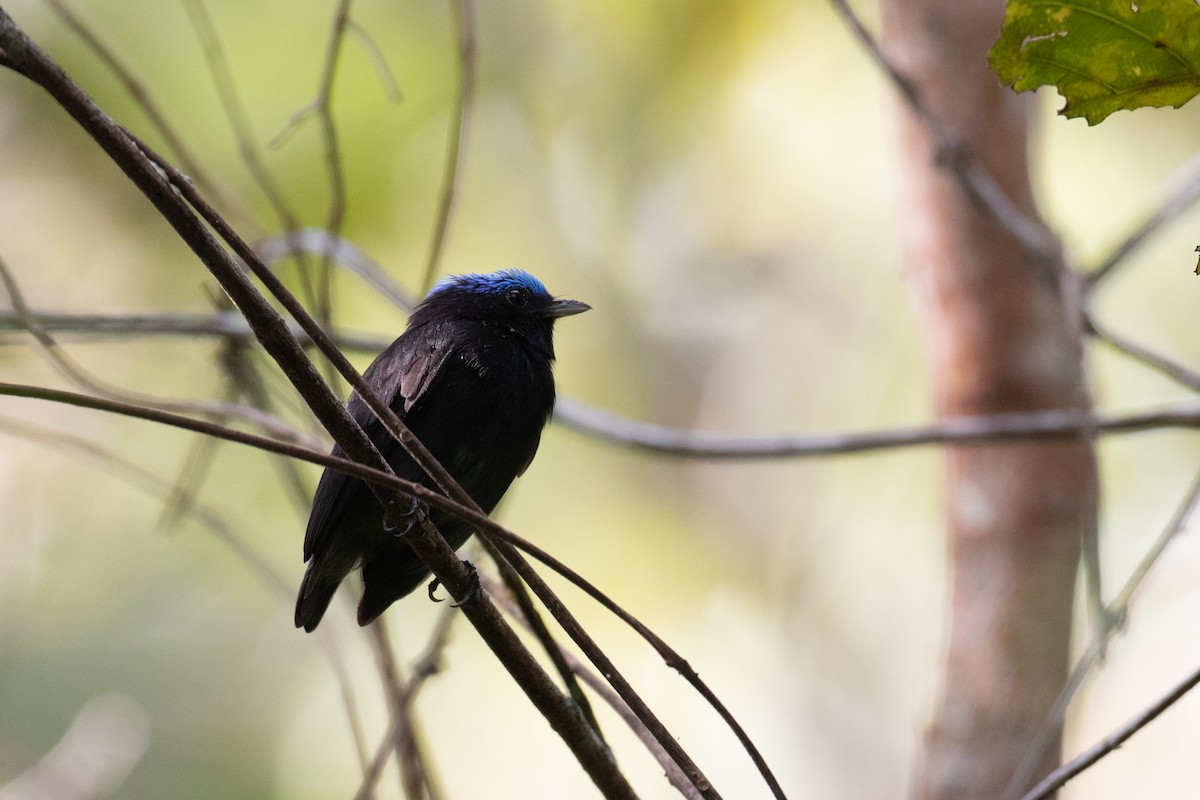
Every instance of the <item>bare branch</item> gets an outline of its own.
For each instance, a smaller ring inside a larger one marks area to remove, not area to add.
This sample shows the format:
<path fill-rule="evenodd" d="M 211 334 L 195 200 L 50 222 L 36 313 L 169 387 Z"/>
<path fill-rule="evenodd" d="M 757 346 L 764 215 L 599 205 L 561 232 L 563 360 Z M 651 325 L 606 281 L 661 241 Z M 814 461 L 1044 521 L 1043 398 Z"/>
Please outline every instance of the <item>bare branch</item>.
<path fill-rule="evenodd" d="M 1172 360 L 1098 323 L 1093 315 L 1089 315 L 1087 321 L 1089 332 L 1099 340 L 1111 346 L 1118 351 L 1138 361 L 1189 389 L 1200 391 L 1200 373 L 1186 366 Z"/>
<path fill-rule="evenodd" d="M 575 675 L 562 656 L 562 649 L 557 643 L 531 598 L 527 589 L 514 569 L 487 539 L 481 539 L 482 543 L 498 568 L 503 583 L 515 603 L 520 610 L 526 626 L 530 630 L 546 652 L 572 698 L 598 737 L 604 742 L 605 738 L 588 699 L 578 682 Z"/>
<path fill-rule="evenodd" d="M 182 138 L 171 125 L 146 86 L 122 63 L 113 50 L 104 44 L 96 33 L 62 0 L 47 0 L 48 5 L 55 11 L 67 27 L 74 31 L 121 83 L 132 98 L 142 109 L 149 121 L 162 137 L 168 149 L 180 162 L 185 172 L 223 208 L 235 208 L 220 193 L 215 182 L 209 177 Z"/>
<path fill-rule="evenodd" d="M 1090 749 L 1053 772 L 1044 780 L 1023 796 L 1020 800 L 1045 800 L 1072 779 L 1118 748 L 1126 741 L 1177 702 L 1200 683 L 1200 669 L 1197 669 L 1163 697 L 1107 736 Z"/>
<path fill-rule="evenodd" d="M 390 412 L 313 321 L 256 256 L 196 192 L 193 186 L 167 163 L 152 155 L 152 151 L 105 115 L 0 8 L 0 53 L 51 94 L 118 164 L 212 272 L 227 293 L 247 317 L 266 350 L 275 358 L 301 395 L 346 451 L 359 461 L 386 469 L 387 465 L 361 429 L 350 418 L 286 328 L 281 317 L 252 284 L 242 267 L 215 241 L 205 224 L 213 225 L 326 352 L 377 414 Z M 600 790 L 610 797 L 634 797 L 634 793 L 607 750 L 602 747 L 533 658 L 481 591 L 460 606 L 536 707 L 555 728 Z M 457 596 L 466 598 L 472 577 L 432 526 L 420 525 L 410 533 L 410 543 L 439 579 Z M 380 501 L 389 509 L 406 505 L 403 494 L 380 489 Z M 183 203 L 180 193 L 205 216 L 203 222 Z"/>
<path fill-rule="evenodd" d="M 1177 170 L 1180 175 L 1176 180 L 1176 187 L 1143 222 L 1131 232 L 1093 269 L 1085 274 L 1089 290 L 1093 290 L 1110 277 L 1139 248 L 1164 226 L 1184 213 L 1200 199 L 1200 157 L 1194 157 Z"/>
<path fill-rule="evenodd" d="M 303 228 L 303 229 L 264 239 L 256 243 L 254 249 L 264 261 L 271 263 L 298 252 L 319 255 L 327 253 L 340 265 L 350 270 L 361 278 L 365 283 L 398 308 L 409 311 L 415 306 L 416 302 L 412 295 L 400 286 L 383 267 L 360 250 L 351 242 L 324 229 L 318 228 Z"/>
<path fill-rule="evenodd" d="M 50 363 L 65 377 L 77 386 L 100 395 L 184 413 L 197 413 L 221 419 L 241 419 L 267 432 L 296 441 L 305 439 L 306 435 L 275 416 L 253 407 L 231 402 L 179 401 L 129 391 L 113 385 L 91 374 L 64 352 L 31 312 L 25 301 L 19 286 L 3 259 L 0 259 L 0 279 L 11 300 L 18 323 L 33 336 Z"/>
<path fill-rule="evenodd" d="M 359 37 L 376 67 L 377 72 L 387 100 L 392 103 L 398 103 L 403 100 L 403 96 L 394 74 L 389 66 L 381 48 L 370 32 L 350 18 L 347 24 L 350 31 Z"/>
<path fill-rule="evenodd" d="M 420 752 L 420 747 L 406 718 L 420 691 L 430 679 L 440 671 L 442 655 L 449 642 L 449 636 L 454 620 L 460 618 L 453 605 L 447 604 L 440 615 L 425 649 L 415 662 L 411 674 L 398 693 L 404 714 L 392 715 L 387 733 L 382 740 L 355 796 L 355 800 L 368 800 L 372 795 L 387 758 L 390 749 L 395 748 L 420 759 L 420 766 L 413 765 L 408 772 L 415 775 L 420 769 L 424 789 L 430 800 L 439 800 L 441 793 L 433 780 L 428 761 Z M 411 787 L 406 787 L 407 796 L 414 797 Z"/>
<path fill-rule="evenodd" d="M 560 656 L 566 665 L 600 696 L 633 732 L 659 763 L 669 781 L 681 795 L 689 800 L 700 800 L 701 796 L 637 717 L 604 680 L 565 649 L 560 648 Z M 488 590 L 505 610 L 527 628 L 529 624 L 522 610 L 515 600 L 500 593 L 490 578 L 481 575 L 481 579 Z"/>
<path fill-rule="evenodd" d="M 299 224 L 287 203 L 284 194 L 275 182 L 263 161 L 252 131 L 248 116 L 239 96 L 221 43 L 211 19 L 202 0 L 185 0 L 184 5 L 203 49 L 215 87 L 232 129 L 241 159 L 287 230 L 299 229 Z"/>
<path fill-rule="evenodd" d="M 68 334 L 73 338 L 90 340 L 130 336 L 143 337 L 153 335 L 190 338 L 198 336 L 209 336 L 246 341 L 254 341 L 253 331 L 240 313 L 220 311 L 211 314 L 165 313 L 100 314 L 96 313 L 57 313 L 30 309 L 27 314 L 45 331 L 56 334 Z M 337 332 L 332 334 L 339 347 L 362 352 L 377 352 L 387 345 L 386 341 L 363 334 Z M 28 331 L 21 314 L 0 309 L 0 334 Z M 294 323 L 288 326 L 288 332 L 304 346 L 311 346 L 311 339 Z"/>
<path fill-rule="evenodd" d="M 454 204 L 475 82 L 475 44 L 473 0 L 450 0 L 455 27 L 458 57 L 458 80 L 448 132 L 442 179 L 430 248 L 421 285 L 422 296 L 431 287 L 443 253 Z"/>
<path fill-rule="evenodd" d="M 611 444 L 654 453 L 687 458 L 740 460 L 830 456 L 918 446 L 971 444 L 1049 438 L 1077 438 L 1080 433 L 1093 429 L 1098 433 L 1134 432 L 1160 428 L 1191 428 L 1200 426 L 1200 403 L 1185 403 L 1159 409 L 1121 414 L 1095 414 L 1082 410 L 1054 410 L 943 419 L 937 424 L 860 433 L 740 437 L 668 427 L 629 419 L 561 397 L 554 418 L 569 428 Z"/>
<path fill-rule="evenodd" d="M 1046 750 L 1057 738 L 1070 704 L 1094 668 L 1101 662 L 1110 639 L 1128 624 L 1131 603 L 1134 596 L 1175 537 L 1183 531 L 1200 503 L 1200 471 L 1198 471 L 1184 497 L 1177 506 L 1170 520 L 1154 543 L 1138 563 L 1115 598 L 1105 609 L 1105 616 L 1108 621 L 1092 639 L 1084 653 L 1077 661 L 1063 689 L 1024 758 L 1009 783 L 1008 796 L 1016 796 L 1019 787 L 1028 786 L 1034 776 L 1033 772 L 1044 756 Z"/>
<path fill-rule="evenodd" d="M 887 76 L 910 109 L 921 121 L 937 144 L 937 158 L 955 177 L 966 194 L 1017 240 L 1030 257 L 1047 269 L 1049 275 L 1056 278 L 1063 267 L 1062 247 L 1057 237 L 1038 219 L 1029 217 L 1021 211 L 967 149 L 957 132 L 951 130 L 929 110 L 916 87 L 888 58 L 876 40 L 865 27 L 846 0 L 829 0 L 860 44 Z"/>

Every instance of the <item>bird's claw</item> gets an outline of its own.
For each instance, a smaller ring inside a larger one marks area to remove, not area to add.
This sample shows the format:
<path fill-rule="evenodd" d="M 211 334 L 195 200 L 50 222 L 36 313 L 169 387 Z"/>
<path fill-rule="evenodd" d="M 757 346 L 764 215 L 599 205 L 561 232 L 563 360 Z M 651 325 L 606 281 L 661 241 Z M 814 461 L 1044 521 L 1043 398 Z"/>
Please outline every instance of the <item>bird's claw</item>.
<path fill-rule="evenodd" d="M 457 600 L 451 603 L 449 607 L 456 608 L 460 607 L 474 597 L 481 587 L 480 581 L 477 570 L 471 562 L 464 560 L 463 563 L 469 573 L 469 585 L 466 594 L 461 600 Z M 443 602 L 443 598 L 439 598 L 435 597 L 435 592 L 442 582 L 435 576 L 428 585 L 427 590 L 429 599 L 434 602 Z"/>
<path fill-rule="evenodd" d="M 385 514 L 383 524 L 383 531 L 395 537 L 402 537 L 409 533 L 423 508 L 424 504 L 415 497 L 409 497 L 409 506 L 403 510 L 392 509 L 391 513 Z M 402 520 L 404 524 L 402 529 L 393 523 L 394 519 Z"/>

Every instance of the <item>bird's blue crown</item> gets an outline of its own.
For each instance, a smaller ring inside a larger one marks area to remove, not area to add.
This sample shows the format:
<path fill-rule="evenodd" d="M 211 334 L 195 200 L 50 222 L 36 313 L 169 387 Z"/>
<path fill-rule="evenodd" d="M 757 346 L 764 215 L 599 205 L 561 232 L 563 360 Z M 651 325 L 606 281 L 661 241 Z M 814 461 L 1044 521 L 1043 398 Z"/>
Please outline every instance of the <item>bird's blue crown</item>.
<path fill-rule="evenodd" d="M 484 294 L 502 294 L 513 288 L 522 288 L 531 294 L 549 297 L 549 292 L 541 281 L 524 270 L 516 269 L 504 269 L 489 273 L 471 273 L 448 276 L 437 283 L 430 292 L 430 296 L 448 290 L 455 289 Z"/>

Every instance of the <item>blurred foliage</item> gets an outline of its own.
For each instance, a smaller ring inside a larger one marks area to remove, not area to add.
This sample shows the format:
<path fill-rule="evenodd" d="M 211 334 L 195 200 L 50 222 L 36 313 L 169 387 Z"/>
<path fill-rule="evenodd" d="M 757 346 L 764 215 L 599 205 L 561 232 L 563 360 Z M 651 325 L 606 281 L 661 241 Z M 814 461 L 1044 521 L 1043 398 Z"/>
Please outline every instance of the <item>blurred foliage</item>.
<path fill-rule="evenodd" d="M 1068 117 L 1083 117 L 1094 126 L 1115 111 L 1146 107 L 1181 106 L 1200 92 L 1200 8 L 1190 0 L 1090 0 L 1067 2 L 1009 0 L 1001 33 L 988 58 L 1002 81 L 1020 92 L 1055 85 L 1066 102 L 1060 113 Z"/>
<path fill-rule="evenodd" d="M 894 136 L 888 87 L 824 4 L 813 0 L 499 2 L 475 8 L 478 83 L 443 273 L 523 265 L 557 291 L 595 306 L 558 336 L 560 392 L 638 419 L 740 434 L 863 429 L 926 421 L 932 413 L 899 257 Z M 926 451 L 803 462 L 700 464 L 634 454 L 552 427 L 533 466 L 499 509 L 500 520 L 577 567 L 677 647 L 740 717 L 794 797 L 882 797 L 904 785 L 936 682 L 942 591 L 937 453 Z M 347 662 L 372 748 L 384 729 L 382 697 L 369 648 L 350 618 L 351 590 L 331 613 L 324 643 L 294 631 L 290 619 L 306 510 L 291 503 L 269 458 L 221 445 L 198 499 L 282 579 L 275 587 L 195 517 L 162 530 L 163 497 L 132 483 L 109 462 L 4 429 L 0 454 L 0 786 L 52 748 L 92 697 L 119 694 L 146 710 L 147 749 L 117 793 L 124 798 L 310 798 L 350 795 L 360 774 L 326 645 Z M 0 73 L 0 252 L 36 310 L 209 312 L 209 277 L 118 172 L 53 104 L 17 76 Z M 403 95 L 390 104 L 374 58 L 356 33 L 346 40 L 333 99 L 349 189 L 345 235 L 413 289 L 425 268 L 458 63 L 448 3 L 359 1 L 351 16 L 376 44 Z M 588 780 L 467 627 L 456 629 L 443 672 L 417 706 L 447 797 L 591 797 Z M 316 94 L 333 4 L 212 0 L 208 5 L 255 141 L 302 225 L 324 224 L 330 196 L 318 127 L 311 120 L 274 147 L 268 144 Z M 1085 266 L 1101 258 L 1155 203 L 1174 168 L 1193 152 L 1200 116 L 1190 109 L 1119 117 L 1097 130 L 1047 123 L 1035 144 L 1043 209 Z M 95 0 L 76 9 L 142 81 L 212 177 L 232 221 L 250 238 L 278 231 L 281 223 L 244 166 L 184 6 L 150 0 Z M 1184 589 L 1200 558 L 1185 542 L 1148 587 L 1127 639 L 1113 648 L 1101 696 L 1073 724 L 1071 744 L 1090 742 L 1174 666 L 1200 657 L 1191 629 L 1198 601 Z M 1199 454 L 1190 436 L 1164 433 L 1105 443 L 1105 569 L 1121 577 L 1165 521 Z M 1195 211 L 1151 242 L 1098 300 L 1105 319 L 1185 363 L 1200 363 L 1193 299 L 1174 282 L 1190 275 Z M 713 716 L 640 642 L 568 588 L 565 597 L 728 797 L 763 797 L 760 783 Z M 89 370 L 126 389 L 180 397 L 220 397 L 224 383 L 213 340 L 64 340 L 68 351 Z M 184 434 L 98 414 L 3 398 L 0 417 L 80 437 L 171 482 L 193 444 Z M 117 119 L 161 149 L 164 143 L 119 83 L 45 5 L 25 0 L 5 7 Z M 1184 391 L 1102 348 L 1093 362 L 1099 403 L 1120 407 L 1181 399 Z M 336 275 L 334 323 L 388 340 L 404 317 L 352 277 Z M 439 609 L 414 595 L 386 615 L 404 665 L 420 652 Z M 1123 748 L 1122 758 L 1160 758 L 1200 734 L 1200 717 L 1180 711 Z M 0 377 L 58 386 L 61 381 L 23 337 L 0 337 Z M 657 768 L 606 713 L 602 720 L 644 798 L 674 797 Z M 1185 757 L 1156 768 L 1157 797 L 1192 796 L 1198 785 Z M 1107 763 L 1081 782 L 1090 797 L 1119 797 Z M 303 424 L 281 377 L 264 367 L 282 405 Z M 380 796 L 398 794 L 390 771 Z"/>

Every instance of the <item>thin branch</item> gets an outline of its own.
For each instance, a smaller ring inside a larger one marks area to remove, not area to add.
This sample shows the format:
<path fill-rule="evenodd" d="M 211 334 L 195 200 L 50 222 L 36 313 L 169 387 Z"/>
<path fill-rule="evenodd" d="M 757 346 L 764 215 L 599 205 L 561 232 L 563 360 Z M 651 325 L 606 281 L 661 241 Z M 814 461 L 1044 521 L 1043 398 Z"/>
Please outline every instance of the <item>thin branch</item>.
<path fill-rule="evenodd" d="M 104 469 L 105 475 L 117 478 L 157 499 L 169 500 L 172 487 L 158 475 L 96 443 L 75 435 L 15 420 L 0 418 L 0 432 L 70 451 L 95 462 Z M 291 582 L 278 573 L 265 557 L 229 525 L 218 511 L 203 502 L 192 502 L 179 513 L 205 528 L 240 560 L 269 592 L 288 603 L 292 601 L 293 589 Z M 363 737 L 361 720 L 354 703 L 352 683 L 340 647 L 329 629 L 322 628 L 318 633 L 318 641 L 333 670 L 338 683 L 357 752 L 363 753 Z M 206 436 L 202 441 L 217 441 Z"/>
<path fill-rule="evenodd" d="M 343 163 L 338 143 L 338 131 L 332 108 L 333 92 L 338 62 L 349 19 L 350 0 L 339 0 L 335 10 L 316 98 L 308 108 L 319 120 L 330 191 L 329 205 L 325 226 L 334 240 L 339 239 L 345 218 L 346 198 L 346 183 Z M 327 328 L 332 324 L 333 305 L 331 265 L 333 254 L 331 247 L 322 253 L 319 269 L 319 288 L 317 294 L 317 317 Z"/>
<path fill-rule="evenodd" d="M 1045 779 L 1023 796 L 1020 800 L 1045 800 L 1072 779 L 1118 748 L 1126 741 L 1177 702 L 1200 683 L 1200 669 L 1197 669 L 1163 697 L 1111 733 L 1091 748 L 1053 772 Z"/>
<path fill-rule="evenodd" d="M 286 229 L 293 230 L 300 228 L 298 222 L 287 203 L 284 195 L 267 168 L 257 147 L 248 116 L 239 96 L 230 70 L 225 52 L 203 0 L 184 0 L 184 5 L 202 47 L 219 98 L 233 132 L 241 159 Z"/>
<path fill-rule="evenodd" d="M 1116 414 L 1097 414 L 1071 409 L 996 414 L 976 417 L 947 418 L 936 424 L 859 433 L 741 437 L 662 426 L 628 419 L 578 402 L 570 398 L 559 399 L 554 418 L 571 429 L 610 444 L 665 455 L 690 458 L 739 460 L 831 456 L 928 445 L 959 445 L 1050 438 L 1075 438 L 1092 428 L 1098 433 L 1134 432 L 1160 428 L 1192 428 L 1200 426 L 1200 403 L 1184 403 L 1154 410 Z"/>
<path fill-rule="evenodd" d="M 1196 391 L 1200 391 L 1200 373 L 1186 366 L 1164 356 L 1098 323 L 1093 315 L 1089 315 L 1087 319 L 1088 330 L 1091 335 L 1122 353 L 1138 361 L 1183 386 Z"/>
<path fill-rule="evenodd" d="M 395 731 L 384 740 L 392 743 L 404 796 L 410 800 L 421 800 L 424 796 L 423 788 L 426 783 L 426 772 L 423 754 L 416 745 L 417 738 L 411 705 L 406 702 L 404 686 L 387 631 L 385 618 L 379 618 L 370 626 L 371 638 L 378 668 L 387 700 L 390 719 L 390 728 Z M 364 776 L 363 786 L 374 786 L 365 780 L 367 774 L 377 773 L 373 765 Z"/>
<path fill-rule="evenodd" d="M 639 739 L 663 769 L 668 780 L 686 800 L 701 800 L 701 796 L 637 717 L 603 679 L 564 648 L 560 648 L 560 656 L 573 673 L 579 676 L 614 711 Z M 489 577 L 480 576 L 485 586 L 510 615 L 528 629 L 530 625 L 515 600 L 499 592 Z"/>
<path fill-rule="evenodd" d="M 252 131 L 248 116 L 237 91 L 223 46 L 203 0 L 184 0 L 184 6 L 203 51 L 216 92 L 231 128 L 240 158 L 285 230 L 294 231 L 301 229 L 299 220 L 289 204 L 283 191 L 275 181 L 265 163 Z M 310 302 L 317 302 L 317 293 L 309 282 L 308 262 L 302 253 L 295 253 L 303 292 Z"/>
<path fill-rule="evenodd" d="M 81 17 L 61 0 L 45 0 L 68 28 L 72 30 L 120 82 L 162 138 L 167 148 L 180 162 L 184 170 L 206 193 L 215 198 L 217 204 L 225 208 L 235 208 L 220 193 L 215 182 L 209 177 L 182 138 L 168 121 L 148 89 L 118 57 L 114 51 L 103 43 L 96 32 L 83 21 Z"/>
<path fill-rule="evenodd" d="M 1179 177 L 1175 180 L 1176 187 L 1143 222 L 1132 231 L 1093 269 L 1085 273 L 1089 290 L 1094 290 L 1114 274 L 1119 267 L 1127 261 L 1128 257 L 1138 249 L 1165 225 L 1177 218 L 1194 205 L 1200 198 L 1200 156 L 1191 159 L 1178 170 Z"/>
<path fill-rule="evenodd" d="M 426 648 L 414 663 L 410 676 L 399 692 L 401 702 L 407 712 L 415 702 L 418 695 L 429 680 L 441 671 L 441 659 L 449 641 L 449 636 L 454 620 L 459 618 L 454 606 L 447 604 L 442 610 Z M 391 717 L 389 728 L 381 742 L 357 792 L 354 800 L 366 800 L 372 795 L 391 748 L 411 748 L 419 751 L 419 742 L 414 738 L 409 741 L 401 741 L 412 734 L 411 729 L 406 730 L 403 723 L 404 715 Z M 421 755 L 423 770 L 424 788 L 430 800 L 440 800 L 441 793 L 433 780 L 428 768 L 428 759 Z"/>
<path fill-rule="evenodd" d="M 562 657 L 562 648 L 558 645 L 534 603 L 527 589 L 514 569 L 496 549 L 490 541 L 485 538 L 481 540 L 497 567 L 503 583 L 519 609 L 526 625 L 546 652 L 572 698 L 599 738 L 605 741 L 602 730 L 586 695 L 577 681 L 575 673 Z"/>
<path fill-rule="evenodd" d="M 454 21 L 458 58 L 458 80 L 449 123 L 444 164 L 432 238 L 421 285 L 421 295 L 425 294 L 431 287 L 442 257 L 455 201 L 459 175 L 474 88 L 476 67 L 473 0 L 450 0 Z"/>
<path fill-rule="evenodd" d="M 139 143 L 139 148 L 203 218 L 233 250 L 301 326 L 390 434 L 442 491 L 461 508 L 490 523 L 474 501 L 361 376 L 320 327 L 254 252 L 167 162 Z M 409 543 L 447 590 L 460 599 L 460 606 L 552 726 L 574 710 L 557 691 L 542 668 L 521 645 L 485 594 L 473 591 L 476 581 L 425 517 L 409 534 Z M 498 539 L 497 547 L 569 635 L 630 706 L 708 800 L 721 797 L 696 764 L 540 576 L 510 544 Z M 326 385 L 313 385 L 309 376 L 295 376 L 294 385 L 339 442 L 356 460 L 391 470 L 365 435 L 333 398 Z M 579 727 L 582 717 L 570 717 L 569 726 L 555 729 L 577 747 L 576 756 L 602 791 L 633 793 L 611 756 L 589 726 L 585 737 Z M 207 264 L 252 324 L 270 322 L 271 328 L 282 329 L 282 320 L 239 270 L 232 271 L 220 260 Z M 307 369 L 312 366 L 298 347 L 287 347 L 274 355 L 286 371 L 289 364 Z M 387 513 L 399 513 L 408 506 L 399 496 L 382 492 L 377 496 Z M 260 339 L 270 352 L 271 347 L 290 344 L 273 340 L 273 330 L 256 330 Z M 491 525 L 476 526 L 486 537 Z M 520 675 L 511 667 L 519 662 L 522 666 Z"/>
<path fill-rule="evenodd" d="M 816 434 L 782 434 L 748 437 L 664 426 L 632 419 L 587 405 L 570 397 L 560 397 L 554 413 L 556 421 L 575 431 L 615 446 L 675 457 L 712 460 L 740 460 L 819 457 L 871 452 L 912 447 L 1067 437 L 1094 426 L 1098 434 L 1134 432 L 1161 427 L 1197 428 L 1200 407 L 1187 403 L 1161 409 L 1096 415 L 1089 419 L 1083 411 L 1047 411 L 958 418 L 927 425 L 854 433 Z M 200 335 L 253 339 L 253 334 L 243 317 L 236 314 L 68 314 L 30 310 L 30 314 L 44 330 L 87 338 L 154 335 L 194 337 Z M 1097 329 L 1094 335 L 1192 388 L 1200 389 L 1200 375 L 1105 329 Z M 360 334 L 337 333 L 332 336 L 339 348 L 377 354 L 388 341 Z M 0 332 L 24 330 L 18 315 L 0 309 Z M 294 324 L 288 331 L 307 345 L 312 341 Z"/>
<path fill-rule="evenodd" d="M 912 447 L 1069 437 L 1094 426 L 1097 434 L 1135 432 L 1161 427 L 1191 428 L 1200 426 L 1200 407 L 1186 403 L 1159 409 L 1089 416 L 1083 411 L 1046 411 L 948 419 L 934 424 L 856 433 L 814 434 L 782 434 L 748 437 L 664 426 L 636 420 L 584 404 L 570 397 L 559 397 L 554 419 L 568 428 L 611 445 L 674 457 L 711 460 L 741 460 L 819 457 L 871 452 Z M 250 339 L 254 336 L 244 318 L 235 314 L 68 314 L 33 311 L 29 313 L 44 330 L 77 336 L 108 337 L 129 335 L 210 336 Z M 1108 331 L 1097 329 L 1097 337 L 1163 371 L 1188 387 L 1200 390 L 1200 375 Z M 377 354 L 388 342 L 360 334 L 336 333 L 332 338 L 340 348 Z M 24 330 L 16 314 L 0 310 L 0 332 Z M 288 329 L 306 345 L 312 342 L 296 325 Z"/>
<path fill-rule="evenodd" d="M 403 94 L 382 50 L 378 43 L 370 33 L 351 18 L 348 22 L 348 29 L 358 37 L 364 46 L 375 67 L 387 101 L 394 104 L 400 103 L 403 99 Z"/>
<path fill-rule="evenodd" d="M 385 460 L 324 382 L 272 305 L 260 294 L 243 269 L 210 233 L 210 224 L 279 299 L 372 408 L 411 453 L 422 448 L 382 402 L 294 298 L 183 176 L 125 129 L 114 123 L 0 8 L 0 54 L 48 92 L 89 133 L 146 196 L 196 254 L 246 316 L 259 339 L 321 421 L 352 458 L 391 473 Z M 635 794 L 608 751 L 601 744 L 507 624 L 483 592 L 469 593 L 473 578 L 436 530 L 423 518 L 409 534 L 410 545 L 449 591 L 466 601 L 459 606 L 528 697 L 564 740 L 597 787 L 608 797 L 633 798 Z M 377 496 L 388 511 L 408 506 L 406 494 L 379 488 Z M 431 468 L 414 456 L 427 469 L 441 469 L 434 460 Z M 192 210 L 203 213 L 203 222 Z M 677 758 L 687 759 L 680 749 Z"/>
<path fill-rule="evenodd" d="M 1006 796 L 1016 796 L 1021 787 L 1028 786 L 1034 776 L 1033 772 L 1041 762 L 1045 751 L 1056 741 L 1070 704 L 1092 671 L 1101 661 L 1111 638 L 1128 624 L 1132 599 L 1170 544 L 1185 528 L 1200 503 L 1200 471 L 1198 471 L 1169 521 L 1151 547 L 1143 556 L 1111 603 L 1105 609 L 1105 617 L 1109 622 L 1090 642 L 1083 655 L 1079 658 L 1058 698 L 1009 783 Z"/>
<path fill-rule="evenodd" d="M 329 253 L 336 263 L 356 274 L 370 287 L 397 307 L 407 312 L 415 306 L 416 301 L 411 294 L 398 284 L 380 264 L 361 251 L 351 242 L 324 229 L 318 228 L 304 228 L 299 230 L 263 239 L 255 243 L 254 250 L 263 261 L 271 263 L 299 252 L 317 255 Z"/>
<path fill-rule="evenodd" d="M 1056 277 L 1064 265 L 1061 243 L 1043 222 L 1022 212 L 968 150 L 959 136 L 932 113 L 924 103 L 917 88 L 887 57 L 878 43 L 866 28 L 846 0 L 829 0 L 859 43 L 887 76 L 910 109 L 927 129 L 936 144 L 938 161 L 954 175 L 964 192 L 1010 234 L 1033 260 L 1044 268 L 1050 276 Z"/>
<path fill-rule="evenodd" d="M 69 381 L 80 388 L 100 395 L 179 412 L 201 414 L 221 419 L 241 419 L 267 432 L 297 441 L 304 439 L 306 435 L 275 416 L 253 407 L 231 402 L 179 401 L 126 390 L 109 383 L 87 371 L 60 348 L 55 340 L 40 324 L 27 305 L 19 286 L 4 260 L 0 257 L 0 281 L 10 298 L 18 324 L 33 337 L 50 363 Z"/>
<path fill-rule="evenodd" d="M 40 328 L 52 334 L 67 334 L 75 338 L 90 340 L 109 338 L 159 336 L 194 338 L 198 336 L 208 336 L 247 341 L 255 341 L 254 333 L 243 316 L 238 312 L 194 313 L 63 313 L 28 309 L 28 318 L 35 320 Z M 379 352 L 388 342 L 366 334 L 338 331 L 330 335 L 340 347 L 361 352 Z M 0 335 L 29 331 L 21 314 L 0 308 Z M 288 326 L 289 334 L 304 346 L 311 346 L 312 342 L 299 327 L 293 323 Z M 1 338 L 0 345 L 6 344 Z"/>

